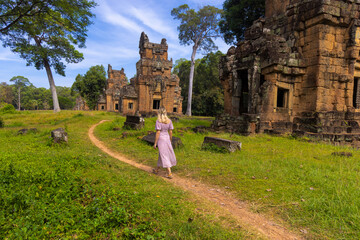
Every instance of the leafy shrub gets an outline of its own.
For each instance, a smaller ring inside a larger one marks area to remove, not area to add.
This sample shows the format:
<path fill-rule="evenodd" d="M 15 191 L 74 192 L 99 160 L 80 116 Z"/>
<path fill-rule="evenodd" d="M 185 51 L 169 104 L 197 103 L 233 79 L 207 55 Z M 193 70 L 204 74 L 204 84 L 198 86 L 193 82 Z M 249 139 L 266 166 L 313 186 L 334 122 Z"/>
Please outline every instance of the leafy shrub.
<path fill-rule="evenodd" d="M 3 128 L 5 124 L 4 125 L 4 121 L 0 116 L 0 128 Z"/>
<path fill-rule="evenodd" d="M 16 110 L 14 106 L 10 104 L 6 104 L 4 105 L 0 108 L 0 112 L 3 113 L 16 113 Z"/>

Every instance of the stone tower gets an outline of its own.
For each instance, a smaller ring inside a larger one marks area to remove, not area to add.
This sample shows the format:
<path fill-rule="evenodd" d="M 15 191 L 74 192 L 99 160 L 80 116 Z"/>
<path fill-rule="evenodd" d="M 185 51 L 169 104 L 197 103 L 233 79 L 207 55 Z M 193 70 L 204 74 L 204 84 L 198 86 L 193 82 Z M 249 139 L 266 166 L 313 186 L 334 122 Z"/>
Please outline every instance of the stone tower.
<path fill-rule="evenodd" d="M 182 107 L 181 89 L 179 86 L 179 79 L 176 75 L 171 74 L 172 64 L 172 59 L 168 61 L 168 47 L 166 39 L 162 39 L 160 44 L 150 42 L 146 34 L 142 32 L 139 43 L 139 49 L 140 59 L 136 64 L 137 73 L 134 81 L 138 95 L 139 107 L 139 112 L 144 114 L 155 111 L 161 107 L 165 107 L 170 114 L 172 112 L 177 113 L 181 113 Z"/>

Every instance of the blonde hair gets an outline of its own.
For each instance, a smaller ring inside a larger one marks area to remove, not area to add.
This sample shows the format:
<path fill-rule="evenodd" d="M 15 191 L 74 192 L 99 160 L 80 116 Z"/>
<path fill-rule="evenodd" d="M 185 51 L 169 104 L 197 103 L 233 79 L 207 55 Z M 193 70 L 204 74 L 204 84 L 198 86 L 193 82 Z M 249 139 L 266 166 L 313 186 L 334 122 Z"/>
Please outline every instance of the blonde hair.
<path fill-rule="evenodd" d="M 158 121 L 162 123 L 165 123 L 166 124 L 170 122 L 170 120 L 167 115 L 166 109 L 163 107 L 161 107 L 158 111 Z"/>

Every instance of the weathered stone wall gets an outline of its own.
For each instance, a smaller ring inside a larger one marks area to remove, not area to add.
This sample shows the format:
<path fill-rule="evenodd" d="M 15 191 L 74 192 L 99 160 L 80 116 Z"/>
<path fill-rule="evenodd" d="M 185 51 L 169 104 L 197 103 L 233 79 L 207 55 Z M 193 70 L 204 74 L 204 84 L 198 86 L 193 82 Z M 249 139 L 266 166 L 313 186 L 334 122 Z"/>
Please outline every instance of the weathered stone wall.
<path fill-rule="evenodd" d="M 290 1 L 291 0 L 266 0 L 265 2 L 266 6 L 265 13 L 265 17 L 268 18 L 273 16 L 278 15 L 284 14 L 288 5 Z"/>
<path fill-rule="evenodd" d="M 230 49 L 220 62 L 220 78 L 225 90 L 224 97 L 224 111 L 231 116 L 256 115 L 255 132 L 273 131 L 288 132 L 301 128 L 302 122 L 314 122 L 324 127 L 307 128 L 307 131 L 338 132 L 347 133 L 345 128 L 337 128 L 349 120 L 353 123 L 360 120 L 360 116 L 354 114 L 349 118 L 349 113 L 360 113 L 360 78 L 360 59 L 359 55 L 360 45 L 360 2 L 353 0 L 342 1 L 328 0 L 266 0 L 266 18 L 255 21 L 253 25 L 245 31 L 245 40 Z M 229 121 L 234 126 L 247 126 L 242 122 L 250 120 L 244 118 Z M 353 124 L 352 129 L 356 129 L 357 124 Z M 307 117 L 309 114 L 317 117 Z"/>

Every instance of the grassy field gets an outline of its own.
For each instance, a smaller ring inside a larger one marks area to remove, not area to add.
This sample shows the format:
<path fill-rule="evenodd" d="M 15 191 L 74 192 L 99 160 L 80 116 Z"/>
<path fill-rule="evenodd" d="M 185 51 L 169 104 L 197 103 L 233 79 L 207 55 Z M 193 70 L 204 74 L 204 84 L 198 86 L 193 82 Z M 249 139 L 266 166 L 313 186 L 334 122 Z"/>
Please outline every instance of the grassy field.
<path fill-rule="evenodd" d="M 112 126 L 121 126 L 124 119 L 115 114 L 99 112 L 87 112 L 65 111 L 55 114 L 50 111 L 26 111 L 21 113 L 0 115 L 4 119 L 5 127 L 0 129 L 0 235 L 2 239 L 256 239 L 256 236 L 240 228 L 229 218 L 216 216 L 199 203 L 194 196 L 165 182 L 160 178 L 129 166 L 107 156 L 93 145 L 88 139 L 87 132 L 90 126 L 104 119 L 113 120 L 96 128 L 98 135 L 110 145 L 132 157 L 139 157 L 139 161 L 152 165 L 156 162 L 156 151 L 149 153 L 151 148 L 137 139 L 138 133 L 128 138 L 120 139 L 122 133 L 112 131 Z M 179 174 L 186 174 L 190 171 L 192 177 L 211 180 L 211 175 L 222 172 L 218 166 L 214 167 L 212 174 L 206 171 L 212 166 L 204 163 L 207 167 L 202 170 L 201 164 L 192 164 L 195 160 L 190 152 L 189 142 L 193 134 L 184 132 L 183 139 L 185 147 L 177 151 L 179 158 L 179 166 L 174 170 Z M 66 128 L 70 141 L 66 144 L 54 145 L 49 137 L 51 131 L 60 127 Z M 21 128 L 37 128 L 37 131 L 21 135 L 16 134 Z M 186 121 L 183 126 L 195 126 L 202 121 Z M 146 122 L 148 129 L 152 124 L 152 119 Z M 210 153 L 202 152 L 202 156 L 214 156 Z M 200 141 L 201 135 L 195 137 Z"/>
<path fill-rule="evenodd" d="M 173 172 L 179 175 L 193 178 L 228 190 L 234 193 L 238 198 L 250 202 L 254 212 L 263 212 L 285 221 L 292 228 L 303 233 L 309 239 L 360 239 L 360 193 L 359 189 L 360 171 L 360 151 L 351 148 L 335 146 L 319 143 L 310 143 L 305 139 L 296 139 L 292 137 L 277 137 L 265 135 L 260 135 L 248 137 L 223 133 L 213 133 L 203 134 L 195 133 L 187 128 L 199 125 L 209 126 L 211 121 L 188 119 L 184 118 L 174 124 L 175 129 L 174 136 L 180 137 L 184 146 L 175 150 L 179 166 L 174 167 Z M 122 137 L 124 131 L 113 131 L 113 128 L 122 128 L 125 118 L 120 117 L 101 125 L 95 131 L 96 135 L 110 147 L 143 164 L 155 166 L 157 159 L 157 152 L 149 145 L 140 139 L 149 131 L 154 131 L 155 118 L 146 119 L 145 128 L 140 131 L 125 130 L 127 138 Z M 205 152 L 201 147 L 204 136 L 213 136 L 242 142 L 242 151 L 229 154 L 216 152 L 215 149 Z M 332 152 L 344 152 L 350 152 L 354 155 L 350 157 L 333 156 Z"/>

